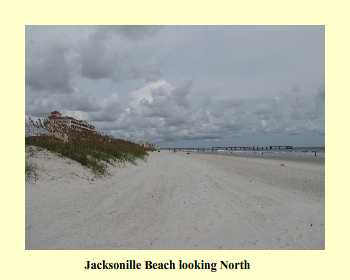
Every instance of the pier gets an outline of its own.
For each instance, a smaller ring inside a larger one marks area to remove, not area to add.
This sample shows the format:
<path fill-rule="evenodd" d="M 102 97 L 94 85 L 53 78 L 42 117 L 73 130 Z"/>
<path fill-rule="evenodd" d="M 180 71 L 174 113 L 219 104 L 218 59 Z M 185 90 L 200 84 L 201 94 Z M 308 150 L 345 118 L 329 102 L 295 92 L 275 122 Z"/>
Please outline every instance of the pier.
<path fill-rule="evenodd" d="M 177 151 L 184 151 L 203 152 L 215 152 L 220 150 L 229 151 L 256 151 L 277 150 L 293 150 L 293 146 L 283 145 L 270 145 L 268 146 L 224 146 L 202 147 L 170 147 L 160 148 L 160 150 L 167 150 L 176 152 Z"/>

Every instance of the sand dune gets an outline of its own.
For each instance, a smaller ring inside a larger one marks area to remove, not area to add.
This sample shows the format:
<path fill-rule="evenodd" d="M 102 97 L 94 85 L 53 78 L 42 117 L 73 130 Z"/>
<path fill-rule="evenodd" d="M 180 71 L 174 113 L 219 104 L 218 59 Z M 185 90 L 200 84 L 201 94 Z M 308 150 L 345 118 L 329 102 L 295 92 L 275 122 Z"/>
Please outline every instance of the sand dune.
<path fill-rule="evenodd" d="M 137 166 L 132 165 L 122 168 L 111 168 L 109 177 L 95 178 L 91 172 L 77 163 L 42 151 L 36 153 L 32 161 L 38 166 L 39 181 L 26 183 L 26 249 L 324 249 L 324 164 L 318 164 L 267 159 L 242 158 L 217 155 L 174 153 L 164 151 L 152 153 L 146 162 L 139 161 Z"/>

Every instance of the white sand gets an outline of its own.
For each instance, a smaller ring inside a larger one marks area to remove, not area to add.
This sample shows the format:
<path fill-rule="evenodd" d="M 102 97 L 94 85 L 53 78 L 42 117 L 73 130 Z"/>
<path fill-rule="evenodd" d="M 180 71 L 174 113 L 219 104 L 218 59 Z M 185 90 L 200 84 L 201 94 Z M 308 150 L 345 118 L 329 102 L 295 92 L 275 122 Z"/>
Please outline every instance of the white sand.
<path fill-rule="evenodd" d="M 38 152 L 32 161 L 38 166 L 39 180 L 35 183 L 26 183 L 26 249 L 324 249 L 324 165 L 289 161 L 233 157 L 217 155 L 174 153 L 164 151 L 151 154 L 146 163 L 141 161 L 137 165 L 111 169 L 112 175 L 94 180 L 91 172 L 74 161 L 63 159 L 47 152 Z"/>

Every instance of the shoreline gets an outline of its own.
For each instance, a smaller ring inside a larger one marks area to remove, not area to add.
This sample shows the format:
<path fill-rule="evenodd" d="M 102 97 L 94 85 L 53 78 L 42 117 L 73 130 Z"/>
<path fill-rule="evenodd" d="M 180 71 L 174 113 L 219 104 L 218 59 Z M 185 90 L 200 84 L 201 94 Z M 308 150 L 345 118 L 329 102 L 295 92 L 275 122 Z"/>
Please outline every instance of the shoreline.
<path fill-rule="evenodd" d="M 217 152 L 201 152 L 203 151 L 197 152 L 189 152 L 192 154 L 200 154 L 215 155 L 230 156 L 242 158 L 266 159 L 271 160 L 281 160 L 298 162 L 302 162 L 316 164 L 325 164 L 325 153 L 318 153 L 318 156 L 316 157 L 310 152 L 306 153 L 300 152 L 279 152 L 257 151 L 249 151 Z"/>

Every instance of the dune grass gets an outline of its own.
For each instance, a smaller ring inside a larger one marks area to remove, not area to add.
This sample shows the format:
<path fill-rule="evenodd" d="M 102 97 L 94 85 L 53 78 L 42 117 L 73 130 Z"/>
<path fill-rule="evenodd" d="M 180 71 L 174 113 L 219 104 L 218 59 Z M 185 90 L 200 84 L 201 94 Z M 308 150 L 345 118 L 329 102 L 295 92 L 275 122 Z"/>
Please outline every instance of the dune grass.
<path fill-rule="evenodd" d="M 104 136 L 97 133 L 84 133 L 71 130 L 68 134 L 69 141 L 64 141 L 49 135 L 35 136 L 28 136 L 25 140 L 26 146 L 35 146 L 43 148 L 49 151 L 57 153 L 65 157 L 72 159 L 93 170 L 96 174 L 101 175 L 106 173 L 108 164 L 114 165 L 117 163 L 125 164 L 127 162 L 135 163 L 137 159 L 144 159 L 148 154 L 146 150 L 140 145 L 127 141 L 113 138 L 109 136 Z"/>
<path fill-rule="evenodd" d="M 32 163 L 30 162 L 29 158 L 26 157 L 25 164 L 25 181 L 29 181 L 33 180 L 36 181 L 37 177 L 36 166 Z"/>

